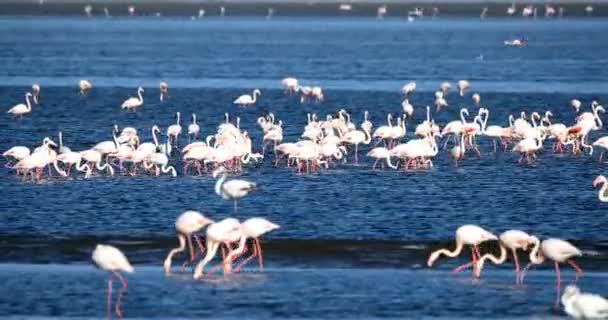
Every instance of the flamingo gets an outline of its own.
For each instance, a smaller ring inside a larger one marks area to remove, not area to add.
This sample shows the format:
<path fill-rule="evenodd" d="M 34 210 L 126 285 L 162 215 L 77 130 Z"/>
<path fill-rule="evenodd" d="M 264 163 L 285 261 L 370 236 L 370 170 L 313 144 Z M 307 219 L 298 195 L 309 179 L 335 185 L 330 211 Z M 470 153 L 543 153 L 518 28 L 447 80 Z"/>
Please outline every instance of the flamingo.
<path fill-rule="evenodd" d="M 460 96 L 464 96 L 464 91 L 470 87 L 470 83 L 466 80 L 461 80 L 457 82 L 457 87 L 459 91 Z"/>
<path fill-rule="evenodd" d="M 381 126 L 376 129 L 373 134 L 373 138 L 379 138 L 379 140 L 377 144 L 376 145 L 381 141 L 385 141 L 383 140 L 388 139 L 392 136 L 392 124 L 391 119 L 392 121 L 392 115 L 389 113 L 387 116 L 387 124 L 389 124 L 385 126 Z"/>
<path fill-rule="evenodd" d="M 582 105 L 581 101 L 577 99 L 572 99 L 570 102 L 570 106 L 574 109 L 576 113 L 579 113 L 581 105 Z"/>
<path fill-rule="evenodd" d="M 450 150 L 450 154 L 452 158 L 455 162 L 455 166 L 457 166 L 459 161 L 464 159 L 465 151 L 465 147 L 464 134 L 461 134 L 460 144 L 455 146 Z"/>
<path fill-rule="evenodd" d="M 30 154 L 30 150 L 28 147 L 22 146 L 14 146 L 9 149 L 2 154 L 3 156 L 4 157 L 8 159 L 10 157 L 14 158 L 17 162 L 29 156 Z"/>
<path fill-rule="evenodd" d="M 405 99 L 402 103 L 402 108 L 404 113 L 407 115 L 408 119 L 411 118 L 412 115 L 414 111 L 414 107 L 409 103 L 408 99 Z"/>
<path fill-rule="evenodd" d="M 520 230 L 508 230 L 499 235 L 501 255 L 498 258 L 490 253 L 484 255 L 477 261 L 476 276 L 479 278 L 482 269 L 486 260 L 490 260 L 495 264 L 501 264 L 505 262 L 507 257 L 507 248 L 511 251 L 514 260 L 516 279 L 516 284 L 523 284 L 523 279 L 520 278 L 520 267 L 517 254 L 517 249 L 527 250 L 529 245 L 534 245 L 534 238 L 528 234 Z"/>
<path fill-rule="evenodd" d="M 190 138 L 190 141 L 194 140 L 197 138 L 200 131 L 200 128 L 196 121 L 196 114 L 193 113 L 192 116 L 192 122 L 188 127 L 188 134 Z"/>
<path fill-rule="evenodd" d="M 259 237 L 267 233 L 280 228 L 279 225 L 273 223 L 263 218 L 254 217 L 246 220 L 241 223 L 241 237 L 239 241 L 239 246 L 228 255 L 226 259 L 229 262 L 233 261 L 238 256 L 242 255 L 247 251 L 246 242 L 248 238 L 253 238 L 253 253 L 235 268 L 233 272 L 238 272 L 247 263 L 256 257 L 258 257 L 259 265 L 259 271 L 263 273 L 263 260 L 262 249 L 259 241 Z"/>
<path fill-rule="evenodd" d="M 233 104 L 235 104 L 245 107 L 243 106 L 251 105 L 256 103 L 257 95 L 261 96 L 261 92 L 259 89 L 255 89 L 252 94 L 253 95 L 249 95 L 245 94 L 240 96 L 235 100 L 234 99 Z"/>
<path fill-rule="evenodd" d="M 311 95 L 315 98 L 316 102 L 322 102 L 324 99 L 324 95 L 321 87 L 317 86 L 313 86 L 311 90 Z"/>
<path fill-rule="evenodd" d="M 92 84 L 89 81 L 85 80 L 80 80 L 79 83 L 79 90 L 80 88 L 79 94 L 82 95 L 86 95 L 87 92 L 92 88 Z"/>
<path fill-rule="evenodd" d="M 367 153 L 367 156 L 371 157 L 376 159 L 372 165 L 372 169 L 375 169 L 378 161 L 386 159 L 387 165 L 393 169 L 397 169 L 397 166 L 393 165 L 391 162 L 391 154 L 390 150 L 384 147 L 376 147 Z M 384 168 L 384 163 L 382 163 L 382 167 Z"/>
<path fill-rule="evenodd" d="M 454 134 L 454 140 L 456 143 L 456 135 L 457 135 L 463 132 L 463 127 L 467 122 L 465 117 L 465 113 L 468 117 L 469 113 L 467 108 L 461 108 L 460 112 L 460 116 L 461 120 L 455 120 L 450 122 L 446 124 L 441 132 L 441 136 L 447 135 L 450 134 Z M 449 140 L 449 138 L 447 138 L 444 144 L 444 150 L 447 146 L 447 144 Z"/>
<path fill-rule="evenodd" d="M 169 159 L 166 153 L 162 152 L 157 152 L 148 155 L 145 159 L 146 162 L 149 162 L 149 164 L 144 163 L 145 168 L 148 169 L 155 167 L 155 172 L 156 176 L 160 176 L 160 172 L 165 173 L 171 173 L 172 176 L 175 177 L 177 176 L 177 172 L 173 166 L 168 166 Z"/>
<path fill-rule="evenodd" d="M 121 282 L 122 286 L 119 291 L 115 306 L 115 312 L 118 317 L 122 317 L 122 311 L 120 307 L 121 298 L 123 293 L 127 288 L 127 284 L 125 279 L 118 272 L 122 271 L 129 273 L 133 273 L 134 269 L 125 256 L 119 249 L 109 245 L 98 244 L 92 254 L 92 258 L 97 267 L 105 271 L 111 272 L 108 279 L 107 304 L 107 318 L 110 318 L 111 308 L 112 284 L 112 275 L 116 277 Z"/>
<path fill-rule="evenodd" d="M 564 306 L 564 310 L 567 314 L 576 319 L 604 319 L 608 318 L 608 300 L 599 295 L 586 293 L 581 293 L 580 289 L 574 285 L 570 285 L 565 288 L 561 301 Z"/>
<path fill-rule="evenodd" d="M 472 96 L 472 100 L 475 105 L 479 105 L 481 100 L 479 99 L 481 99 L 479 94 L 478 93 L 474 93 Z"/>
<path fill-rule="evenodd" d="M 237 208 L 237 200 L 245 196 L 250 192 L 255 190 L 257 186 L 255 183 L 249 182 L 244 180 L 236 179 L 226 181 L 227 173 L 226 169 L 224 167 L 220 167 L 213 172 L 213 178 L 219 177 L 215 185 L 215 193 L 219 196 L 226 200 L 234 200 L 234 211 L 236 214 Z"/>
<path fill-rule="evenodd" d="M 206 248 L 207 252 L 204 258 L 195 266 L 193 276 L 194 279 L 199 279 L 203 277 L 204 268 L 213 258 L 217 252 L 217 250 L 222 243 L 227 244 L 239 240 L 242 234 L 240 222 L 236 219 L 232 218 L 228 218 L 217 222 L 213 223 L 208 226 L 206 232 Z M 231 267 L 230 262 L 226 259 L 224 259 L 224 269 L 225 273 L 231 272 Z"/>
<path fill-rule="evenodd" d="M 446 81 L 447 82 L 442 82 L 440 85 L 440 91 L 442 92 L 442 96 L 447 96 L 448 93 L 451 88 L 451 84 L 450 83 Z"/>
<path fill-rule="evenodd" d="M 176 124 L 170 125 L 167 129 L 167 135 L 168 137 L 173 139 L 173 141 L 177 147 L 178 142 L 178 138 L 182 131 L 182 128 L 180 124 L 180 112 L 176 112 Z"/>
<path fill-rule="evenodd" d="M 32 91 L 31 89 L 34 104 L 39 104 L 40 96 L 41 89 L 39 84 L 33 84 L 32 87 Z"/>
<path fill-rule="evenodd" d="M 160 93 L 160 99 L 161 103 L 166 98 L 168 98 L 168 85 L 166 81 L 161 81 L 159 85 Z"/>
<path fill-rule="evenodd" d="M 403 95 L 407 97 L 408 96 L 416 89 L 416 82 L 409 82 L 403 86 L 401 91 Z"/>
<path fill-rule="evenodd" d="M 33 96 L 32 95 L 29 91 L 25 94 L 25 98 L 26 104 L 17 104 L 7 111 L 7 113 L 12 114 L 16 117 L 18 116 L 22 118 L 24 114 L 30 113 L 32 108 L 31 105 L 29 98 Z"/>
<path fill-rule="evenodd" d="M 64 163 L 67 167 L 66 174 L 69 175 L 72 166 L 75 165 L 77 170 L 81 172 L 89 171 L 90 168 L 88 164 L 81 165 L 82 157 L 81 153 L 77 152 L 71 152 L 67 152 L 61 153 L 56 157 L 57 161 Z"/>
<path fill-rule="evenodd" d="M 535 244 L 529 256 L 530 262 L 523 271 L 521 275 L 521 280 L 523 283 L 523 277 L 531 265 L 535 265 L 542 264 L 547 258 L 553 261 L 554 263 L 556 274 L 556 295 L 555 307 L 558 307 L 560 294 L 561 279 L 559 263 L 567 262 L 577 273 L 575 280 L 576 283 L 584 271 L 573 261 L 571 260 L 573 257 L 582 256 L 582 252 L 569 242 L 561 239 L 553 238 L 546 239 L 540 242 L 538 238 L 532 236 Z M 541 252 L 539 255 L 539 248 Z"/>
<path fill-rule="evenodd" d="M 209 224 L 214 222 L 197 211 L 189 210 L 184 212 L 176 219 L 175 226 L 179 243 L 179 247 L 171 250 L 164 261 L 163 267 L 166 274 L 170 273 L 172 259 L 173 255 L 182 252 L 186 249 L 186 239 L 190 254 L 190 263 L 192 263 L 196 257 L 196 256 L 192 242 L 192 237 L 195 240 L 202 254 L 204 250 L 199 238 L 196 233 Z"/>
<path fill-rule="evenodd" d="M 445 249 L 440 249 L 431 253 L 427 262 L 427 266 L 431 267 L 435 261 L 442 255 L 453 258 L 460 254 L 465 244 L 471 246 L 472 257 L 472 261 L 466 264 L 461 265 L 453 270 L 453 274 L 454 274 L 470 266 L 473 266 L 473 274 L 476 275 L 476 263 L 480 257 L 478 245 L 489 240 L 497 240 L 497 237 L 493 234 L 478 226 L 474 225 L 462 225 L 456 231 L 456 248 L 452 251 Z"/>
<path fill-rule="evenodd" d="M 593 182 L 593 186 L 596 187 L 601 184 L 601 187 L 598 194 L 598 199 L 602 202 L 608 202 L 608 192 L 607 194 L 608 186 L 608 181 L 605 176 L 601 175 L 600 175 L 595 178 Z"/>
<path fill-rule="evenodd" d="M 299 87 L 299 84 L 297 79 L 292 77 L 287 77 L 282 80 L 281 83 L 285 93 L 288 94 L 292 94 L 298 91 Z"/>
<path fill-rule="evenodd" d="M 127 99 L 122 103 L 121 107 L 122 109 L 133 110 L 143 105 L 143 98 L 142 94 L 145 90 L 140 86 L 137 91 L 138 97 L 139 98 L 132 97 Z"/>
<path fill-rule="evenodd" d="M 362 130 L 355 130 L 347 132 L 342 138 L 342 142 L 349 144 L 355 144 L 355 163 L 358 163 L 358 145 L 362 143 L 368 145 L 371 141 L 371 135 L 367 127 L 363 127 Z"/>

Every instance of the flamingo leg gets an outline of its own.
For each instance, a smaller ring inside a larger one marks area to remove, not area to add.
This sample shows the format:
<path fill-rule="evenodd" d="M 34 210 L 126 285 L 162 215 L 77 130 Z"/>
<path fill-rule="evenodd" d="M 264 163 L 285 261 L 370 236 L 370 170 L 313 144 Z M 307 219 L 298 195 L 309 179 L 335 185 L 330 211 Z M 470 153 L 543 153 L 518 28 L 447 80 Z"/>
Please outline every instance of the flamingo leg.
<path fill-rule="evenodd" d="M 516 280 L 516 284 L 523 284 L 521 280 L 520 282 L 520 267 L 517 254 L 516 249 L 512 249 L 512 252 L 514 260 L 515 268 Z"/>
<path fill-rule="evenodd" d="M 558 308 L 559 306 L 560 295 L 561 287 L 561 277 L 560 272 L 559 265 L 557 261 L 554 262 L 556 274 L 556 296 L 555 307 Z"/>
<path fill-rule="evenodd" d="M 106 316 L 107 319 L 110 319 L 111 311 L 111 307 L 112 285 L 112 281 L 111 274 L 108 280 L 107 297 Z"/>
<path fill-rule="evenodd" d="M 261 246 L 258 239 L 255 239 L 255 244 L 257 245 L 257 249 L 259 265 L 260 270 L 258 271 L 263 272 L 263 256 Z"/>
<path fill-rule="evenodd" d="M 122 312 L 120 308 L 121 300 L 123 292 L 127 289 L 127 285 L 126 281 L 120 274 L 115 271 L 111 271 L 120 281 L 122 285 L 122 286 L 119 290 L 116 304 L 115 309 L 116 314 L 118 317 L 122 317 Z"/>
<path fill-rule="evenodd" d="M 568 264 L 574 268 L 572 269 L 575 269 L 577 273 L 576 277 L 574 281 L 575 284 L 579 279 L 582 274 L 583 274 L 583 270 L 576 264 L 571 260 L 567 260 Z"/>
<path fill-rule="evenodd" d="M 376 164 L 377 166 L 378 159 L 376 159 L 373 164 L 372 166 L 372 170 L 375 170 L 376 168 Z"/>
<path fill-rule="evenodd" d="M 253 253 L 247 258 L 238 265 L 237 266 L 234 270 L 235 272 L 239 272 L 244 266 L 254 258 L 257 256 L 257 248 L 254 243 L 253 248 Z M 242 252 L 245 253 L 247 249 L 245 246 L 245 250 Z"/>

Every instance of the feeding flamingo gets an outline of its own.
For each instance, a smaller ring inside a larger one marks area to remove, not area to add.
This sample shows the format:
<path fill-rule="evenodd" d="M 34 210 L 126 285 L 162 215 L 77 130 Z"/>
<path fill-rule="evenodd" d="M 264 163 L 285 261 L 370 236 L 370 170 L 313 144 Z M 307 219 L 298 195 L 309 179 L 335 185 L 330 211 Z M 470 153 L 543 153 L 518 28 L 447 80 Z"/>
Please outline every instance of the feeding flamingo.
<path fill-rule="evenodd" d="M 260 244 L 259 237 L 267 233 L 279 228 L 279 225 L 273 223 L 263 218 L 250 218 L 241 223 L 241 237 L 239 241 L 239 246 L 230 253 L 226 258 L 227 262 L 231 262 L 237 257 L 242 255 L 247 251 L 246 243 L 249 238 L 253 239 L 253 253 L 235 268 L 233 272 L 237 272 L 251 260 L 257 257 L 259 262 L 259 271 L 263 273 L 263 260 L 262 249 Z"/>
<path fill-rule="evenodd" d="M 134 269 L 125 256 L 119 249 L 109 245 L 98 244 L 92 254 L 92 258 L 97 267 L 105 271 L 109 271 L 110 275 L 108 280 L 107 303 L 107 317 L 110 318 L 111 308 L 112 284 L 112 276 L 114 276 L 121 282 L 122 286 L 119 290 L 115 306 L 115 312 L 118 317 L 122 317 L 122 311 L 120 306 L 122 295 L 127 288 L 126 280 L 118 272 L 122 271 L 129 273 L 133 273 Z"/>
<path fill-rule="evenodd" d="M 163 266 L 165 273 L 170 273 L 172 257 L 176 254 L 183 252 L 186 248 L 186 242 L 188 247 L 190 255 L 190 259 L 189 262 L 192 263 L 197 256 L 194 252 L 194 248 L 192 242 L 193 237 L 198 246 L 202 255 L 204 248 L 199 238 L 196 233 L 209 224 L 214 222 L 206 217 L 198 211 L 189 210 L 184 212 L 176 219 L 175 226 L 179 243 L 179 247 L 171 250 L 164 261 Z"/>

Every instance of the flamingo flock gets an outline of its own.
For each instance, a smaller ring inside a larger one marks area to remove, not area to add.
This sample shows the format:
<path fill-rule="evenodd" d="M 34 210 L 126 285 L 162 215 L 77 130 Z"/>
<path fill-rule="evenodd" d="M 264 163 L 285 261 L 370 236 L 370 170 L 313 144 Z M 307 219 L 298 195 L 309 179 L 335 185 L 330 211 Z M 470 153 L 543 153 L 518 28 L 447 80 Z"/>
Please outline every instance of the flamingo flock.
<path fill-rule="evenodd" d="M 553 123 L 551 110 L 508 116 L 508 126 L 490 124 L 490 108 L 482 105 L 481 94 L 471 94 L 471 102 L 476 111 L 463 107 L 459 109 L 459 118 L 442 125 L 431 116 L 431 106 L 426 106 L 426 118 L 418 123 L 413 123 L 414 106 L 410 100 L 416 93 L 416 82 L 409 82 L 402 87 L 401 114 L 386 113 L 386 122 L 374 124 L 368 111 L 355 115 L 343 109 L 325 114 L 309 113 L 298 138 L 287 142 L 283 121 L 266 112 L 256 119 L 263 140 L 254 144 L 247 130 L 242 130 L 240 117 L 231 119 L 227 112 L 216 128 L 202 128 L 197 122 L 196 114 L 192 114 L 185 133 L 182 127 L 181 112 L 175 112 L 175 123 L 166 128 L 164 143 L 159 140 L 164 131 L 155 124 L 149 130 L 152 141 L 144 141 L 135 127 L 108 127 L 108 139 L 91 145 L 88 149 L 74 151 L 64 144 L 64 133 L 70 140 L 69 132 L 59 131 L 57 144 L 51 137 L 45 137 L 37 147 L 15 146 L 4 152 L 8 167 L 24 180 L 41 181 L 45 176 L 65 178 L 81 172 L 84 177 L 145 174 L 156 176 L 167 173 L 176 178 L 179 170 L 182 175 L 207 173 L 216 179 L 215 192 L 221 199 L 233 201 L 236 215 L 238 200 L 259 188 L 255 183 L 240 179 L 229 179 L 227 174 L 238 174 L 244 171 L 244 166 L 271 158 L 274 166 L 292 168 L 300 175 L 343 165 L 350 160 L 355 166 L 359 165 L 361 152 L 372 161 L 371 170 L 390 168 L 394 170 L 428 170 L 434 167 L 433 160 L 444 151 L 457 165 L 465 160 L 468 152 L 479 158 L 483 155 L 477 141 L 490 138 L 494 146 L 490 153 L 511 152 L 519 156 L 518 163 L 524 165 L 538 161 L 538 155 L 550 143 L 552 153 L 593 154 L 594 149 L 600 149 L 599 162 L 608 148 L 608 135 L 591 142 L 589 135 L 603 127 L 602 115 L 606 110 L 594 100 L 589 111 L 581 112 L 584 107 L 580 100 L 574 99 L 569 103 L 574 112 L 570 123 Z M 189 256 L 181 267 L 192 265 L 193 279 L 204 279 L 220 269 L 225 275 L 238 272 L 251 260 L 258 258 L 259 269 L 263 271 L 263 257 L 259 237 L 280 227 L 264 218 L 251 218 L 242 222 L 233 217 L 215 221 L 196 211 L 186 211 L 177 218 L 175 225 L 179 246 L 170 251 L 163 263 L 164 273 L 171 274 L 173 256 L 188 250 Z M 507 230 L 498 236 L 476 225 L 464 225 L 456 230 L 456 246 L 454 250 L 442 249 L 432 252 L 427 261 L 429 268 L 443 256 L 454 258 L 461 254 L 465 245 L 471 248 L 471 261 L 454 269 L 455 273 L 470 267 L 474 278 L 479 278 L 486 263 L 502 264 L 511 256 L 514 263 L 516 284 L 521 285 L 530 267 L 549 260 L 555 265 L 557 300 L 559 304 L 561 289 L 560 264 L 567 263 L 577 272 L 575 283 L 583 272 L 572 259 L 582 256 L 582 252 L 567 241 L 555 238 L 541 240 L 520 230 Z M 125 279 L 117 272 L 133 272 L 133 268 L 119 249 L 106 245 L 98 245 L 93 252 L 93 260 L 98 267 L 111 273 L 108 282 L 108 316 L 111 311 L 112 278 L 118 279 L 122 283 L 115 306 L 115 314 L 121 317 L 120 298 L 127 287 Z M 296 78 L 285 78 L 281 83 L 286 95 L 300 94 L 301 103 L 324 101 L 324 94 L 320 87 L 301 86 Z M 572 314 L 584 314 L 585 308 L 578 310 L 590 299 L 574 287 L 568 286 L 561 301 Z M 35 84 L 25 96 L 25 103 L 14 106 L 7 112 L 19 118 L 32 112 L 32 106 L 40 103 L 40 85 Z M 451 83 L 443 82 L 434 94 L 435 113 L 451 107 L 448 100 Z M 136 97 L 128 98 L 119 106 L 123 109 L 135 111 L 144 105 L 144 88 L 138 87 Z M 600 187 L 598 198 L 603 202 L 608 201 L 608 179 L 599 175 L 593 182 L 593 187 Z M 254 105 L 261 91 L 255 88 L 252 94 L 239 96 L 233 103 L 242 107 Z M 501 254 L 481 253 L 480 244 L 497 240 Z M 460 80 L 456 85 L 459 95 L 463 97 L 472 86 L 467 80 Z M 79 95 L 88 95 L 93 87 L 90 82 L 83 80 L 79 84 Z M 522 269 L 517 252 L 530 250 L 529 263 Z M 161 102 L 168 99 L 168 84 L 164 81 L 159 85 Z M 206 268 L 219 251 L 223 254 L 220 263 L 206 272 Z M 188 142 L 181 147 L 180 141 L 187 132 Z"/>
<path fill-rule="evenodd" d="M 560 263 L 568 263 L 577 273 L 574 282 L 578 281 L 583 271 L 572 259 L 583 255 L 581 251 L 566 240 L 555 238 L 550 238 L 540 241 L 537 237 L 520 230 L 507 230 L 498 237 L 494 234 L 476 225 L 462 225 L 456 231 L 456 248 L 451 251 L 447 249 L 440 249 L 432 252 L 427 261 L 427 266 L 431 267 L 442 255 L 452 258 L 459 256 L 465 245 L 471 246 L 471 262 L 458 266 L 453 271 L 453 275 L 467 268 L 472 267 L 474 278 L 479 278 L 485 263 L 488 259 L 495 264 L 501 264 L 505 262 L 510 250 L 515 266 L 515 282 L 519 285 L 523 284 L 525 274 L 532 265 L 538 265 L 548 260 L 554 263 L 556 275 L 556 287 L 557 297 L 555 303 L 556 308 L 559 302 L 561 284 Z M 481 256 L 479 247 L 483 242 L 499 240 L 500 256 L 496 257 L 490 253 Z M 521 270 L 518 258 L 517 250 L 527 251 L 531 247 L 529 257 L 530 263 Z"/>

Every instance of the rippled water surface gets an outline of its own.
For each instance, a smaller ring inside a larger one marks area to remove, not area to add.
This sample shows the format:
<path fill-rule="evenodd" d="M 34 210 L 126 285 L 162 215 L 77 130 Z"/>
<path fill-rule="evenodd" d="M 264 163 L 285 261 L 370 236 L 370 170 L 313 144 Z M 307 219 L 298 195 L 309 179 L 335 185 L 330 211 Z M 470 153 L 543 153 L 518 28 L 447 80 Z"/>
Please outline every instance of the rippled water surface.
<path fill-rule="evenodd" d="M 481 282 L 471 282 L 466 274 L 453 278 L 447 271 L 468 257 L 439 263 L 437 272 L 423 267 L 431 249 L 450 244 L 455 228 L 466 223 L 476 223 L 498 233 L 515 227 L 544 237 L 569 238 L 586 253 L 579 264 L 588 271 L 580 284 L 585 290 L 606 294 L 608 258 L 608 206 L 599 202 L 591 184 L 595 176 L 606 171 L 596 156 L 553 155 L 549 141 L 536 163 L 521 166 L 512 152 L 492 154 L 491 141 L 481 138 L 482 158 L 470 155 L 456 169 L 443 150 L 434 160 L 434 168 L 422 171 L 370 170 L 371 161 L 364 156 L 369 147 L 360 148 L 360 164 L 353 164 L 351 151 L 347 163 L 308 175 L 299 175 L 291 168 L 275 168 L 268 153 L 264 162 L 248 166 L 240 177 L 258 183 L 260 189 L 240 201 L 237 218 L 263 216 L 282 226 L 264 239 L 268 272 L 242 274 L 195 283 L 184 273 L 166 279 L 160 271 L 161 260 L 174 243 L 174 218 L 185 209 L 196 209 L 217 220 L 229 215 L 233 205 L 213 194 L 214 179 L 208 176 L 183 176 L 178 156 L 171 161 L 179 170 L 179 177 L 124 176 L 62 179 L 56 177 L 36 183 L 23 183 L 6 168 L 0 168 L 0 249 L 0 278 L 5 285 L 0 290 L 0 316 L 71 317 L 93 318 L 104 314 L 104 275 L 89 265 L 90 252 L 97 242 L 109 242 L 123 249 L 139 271 L 128 277 L 130 285 L 124 308 L 126 317 L 151 318 L 287 318 L 381 318 L 562 317 L 561 312 L 552 310 L 553 274 L 548 266 L 532 272 L 526 287 L 514 287 L 509 263 L 501 268 L 487 267 Z M 261 132 L 254 120 L 268 110 L 283 121 L 285 141 L 296 141 L 306 123 L 306 112 L 317 112 L 321 117 L 345 107 L 359 124 L 366 109 L 376 127 L 386 123 L 386 113 L 401 113 L 399 89 L 407 81 L 417 80 L 418 88 L 410 100 L 417 110 L 408 125 L 408 138 L 413 136 L 413 127 L 422 120 L 440 82 L 468 79 L 473 87 L 463 98 L 453 92 L 448 96 L 449 108 L 432 116 L 441 125 L 457 118 L 459 107 L 469 106 L 472 92 L 480 92 L 483 106 L 490 108 L 490 124 L 507 125 L 508 114 L 552 110 L 556 122 L 573 123 L 569 100 L 581 98 L 586 112 L 592 100 L 606 101 L 608 69 L 605 36 L 608 26 L 605 20 L 507 21 L 439 20 L 410 23 L 400 20 L 293 19 L 267 21 L 243 18 L 196 21 L 181 19 L 153 19 L 4 18 L 0 20 L 0 102 L 4 111 L 23 100 L 23 94 L 34 81 L 42 86 L 42 103 L 23 119 L 15 120 L 7 115 L 0 116 L 0 151 L 15 145 L 37 146 L 44 136 L 54 137 L 63 129 L 65 145 L 81 151 L 111 137 L 111 125 L 138 127 L 142 141 L 151 141 L 150 127 L 155 123 L 163 129 L 174 122 L 174 112 L 181 111 L 184 127 L 190 114 L 196 112 L 203 135 L 212 134 L 225 113 L 241 117 L 241 126 L 252 135 L 255 150 L 261 151 Z M 285 96 L 280 88 L 280 78 L 296 76 L 303 84 L 323 86 L 326 100 L 323 104 L 300 104 L 298 97 Z M 144 105 L 137 113 L 122 112 L 118 106 L 140 85 L 145 86 Z M 232 105 L 232 99 L 257 87 L 263 90 L 256 107 L 239 108 Z M 524 35 L 531 41 L 526 48 L 505 48 L 502 41 Z M 161 103 L 158 98 L 158 82 L 163 78 L 170 83 L 170 99 Z M 77 81 L 86 77 L 95 87 L 86 98 L 78 95 Z M 592 139 L 606 134 L 602 129 L 592 133 Z M 495 244 L 482 248 L 495 250 Z"/>

